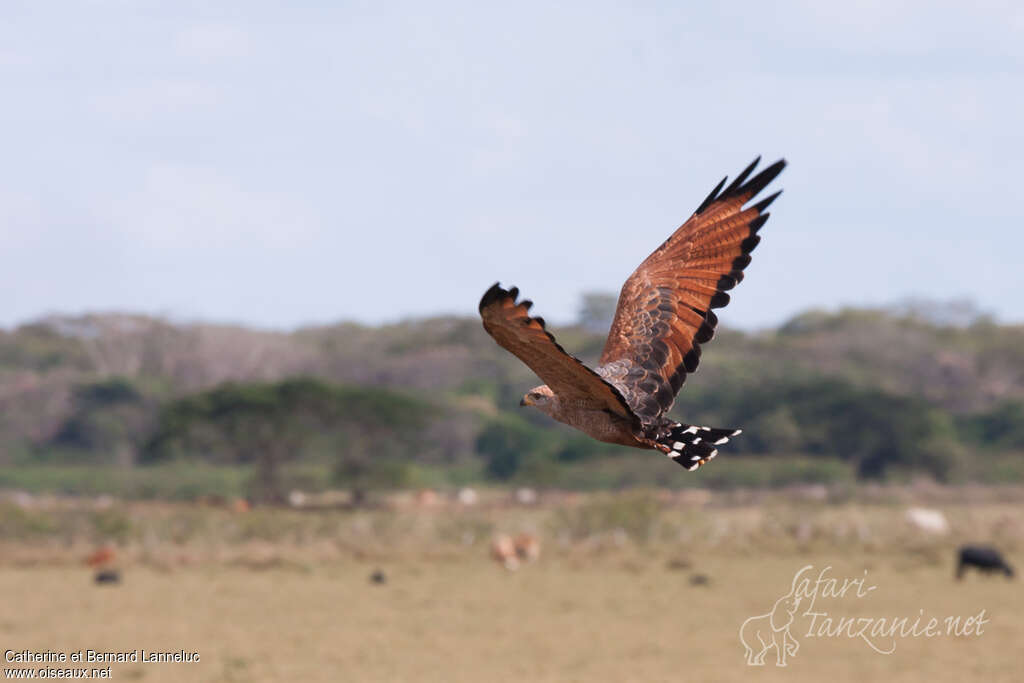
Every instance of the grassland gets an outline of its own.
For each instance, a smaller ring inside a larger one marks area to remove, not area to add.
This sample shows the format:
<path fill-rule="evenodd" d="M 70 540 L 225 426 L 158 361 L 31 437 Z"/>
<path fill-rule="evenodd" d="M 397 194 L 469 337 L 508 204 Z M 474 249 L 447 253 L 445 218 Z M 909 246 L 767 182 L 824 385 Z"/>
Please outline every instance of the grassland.
<path fill-rule="evenodd" d="M 957 584 L 952 577 L 954 548 L 965 541 L 995 543 L 1017 566 L 1024 566 L 1024 497 L 1018 489 L 949 490 L 903 488 L 839 493 L 799 488 L 769 495 L 648 492 L 544 497 L 537 506 L 512 505 L 504 492 L 485 492 L 475 507 L 397 496 L 384 508 L 369 511 L 257 509 L 243 513 L 225 507 L 53 499 L 0 505 L 0 649 L 198 650 L 200 663 L 113 664 L 113 679 L 153 681 L 514 681 L 821 681 L 1019 681 L 1020 643 L 1024 642 L 1024 597 L 1018 581 L 972 576 Z M 745 619 L 768 611 L 804 565 L 877 586 L 867 597 L 821 598 L 815 608 L 839 617 L 970 616 L 987 611 L 983 635 L 899 639 L 893 654 L 879 654 L 858 638 L 807 638 L 810 617 L 799 617 L 792 631 L 801 646 L 786 668 L 746 666 L 737 632 Z M 538 534 L 544 546 L 540 561 L 509 573 L 487 559 L 491 534 L 522 530 Z M 116 542 L 124 581 L 118 586 L 98 587 L 80 560 L 97 543 Z M 925 535 L 904 521 L 904 509 L 914 503 L 940 508 L 951 522 L 949 535 Z M 388 575 L 383 586 L 367 580 L 376 568 Z"/>

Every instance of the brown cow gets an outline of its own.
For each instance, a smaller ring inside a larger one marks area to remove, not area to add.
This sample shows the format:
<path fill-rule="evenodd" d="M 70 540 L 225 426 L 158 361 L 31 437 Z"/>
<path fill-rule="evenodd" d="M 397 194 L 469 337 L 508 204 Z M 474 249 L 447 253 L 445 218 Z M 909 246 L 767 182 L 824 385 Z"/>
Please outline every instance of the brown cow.
<path fill-rule="evenodd" d="M 492 540 L 490 550 L 492 558 L 508 570 L 513 571 L 519 567 L 519 560 L 515 543 L 511 537 L 505 534 L 496 534 Z"/>
<path fill-rule="evenodd" d="M 532 562 L 539 559 L 541 550 L 539 539 L 532 534 L 524 532 L 517 535 L 514 540 L 515 551 L 520 560 L 524 562 Z"/>
<path fill-rule="evenodd" d="M 114 564 L 116 557 L 115 549 L 109 545 L 104 545 L 93 552 L 84 559 L 84 563 L 89 567 L 98 569 L 109 567 Z"/>

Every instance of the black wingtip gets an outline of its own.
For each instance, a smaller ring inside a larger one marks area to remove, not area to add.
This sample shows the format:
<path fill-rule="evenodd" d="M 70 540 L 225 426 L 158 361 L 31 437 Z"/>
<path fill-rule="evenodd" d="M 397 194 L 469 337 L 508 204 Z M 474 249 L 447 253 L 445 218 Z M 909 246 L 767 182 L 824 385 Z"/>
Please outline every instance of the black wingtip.
<path fill-rule="evenodd" d="M 700 205 L 694 213 L 699 214 L 703 212 L 706 208 L 718 198 L 718 195 L 728 179 L 726 175 L 714 188 Z"/>
<path fill-rule="evenodd" d="M 748 254 L 742 254 L 736 257 L 731 264 L 730 271 L 741 271 L 751 263 L 752 257 Z"/>
<path fill-rule="evenodd" d="M 779 175 L 788 163 L 784 159 L 780 159 L 761 171 L 742 187 L 738 191 L 744 194 L 749 193 L 750 197 L 754 197 Z"/>
<path fill-rule="evenodd" d="M 709 308 L 721 308 L 727 306 L 731 299 L 729 294 L 720 291 L 713 295 L 709 304 Z"/>
<path fill-rule="evenodd" d="M 779 190 L 774 193 L 770 195 L 753 206 L 752 208 L 756 209 L 759 213 L 764 211 L 766 209 L 782 194 L 783 190 Z"/>
<path fill-rule="evenodd" d="M 758 155 L 733 181 L 723 193 L 723 195 L 730 195 L 743 185 L 746 180 L 759 163 L 761 159 L 761 155 Z"/>
<path fill-rule="evenodd" d="M 481 299 L 478 308 L 478 310 L 482 312 L 485 308 L 498 301 L 508 297 L 510 293 L 500 286 L 500 282 L 497 282 L 487 290 Z"/>
<path fill-rule="evenodd" d="M 743 240 L 740 245 L 743 254 L 749 254 L 758 245 L 761 240 L 761 237 L 757 235 L 751 235 L 751 236 Z"/>
<path fill-rule="evenodd" d="M 698 329 L 694 337 L 694 342 L 701 344 L 707 343 L 713 339 L 715 332 L 715 327 L 705 320 Z"/>
<path fill-rule="evenodd" d="M 770 216 L 770 212 L 765 212 L 750 221 L 749 227 L 751 236 L 752 235 L 756 234 L 767 221 Z"/>
<path fill-rule="evenodd" d="M 787 164 L 786 159 L 780 159 L 762 170 L 752 178 L 748 179 L 761 161 L 761 156 L 758 156 L 725 188 L 728 177 L 724 178 L 703 201 L 694 213 L 699 214 L 706 210 L 715 201 L 742 194 L 750 194 L 751 197 L 755 196 L 776 177 L 780 174 Z M 766 208 L 782 192 L 780 191 L 767 198 L 757 205 L 760 211 Z"/>
<path fill-rule="evenodd" d="M 720 276 L 716 284 L 716 289 L 720 292 L 725 292 L 735 287 L 738 281 L 730 274 Z"/>

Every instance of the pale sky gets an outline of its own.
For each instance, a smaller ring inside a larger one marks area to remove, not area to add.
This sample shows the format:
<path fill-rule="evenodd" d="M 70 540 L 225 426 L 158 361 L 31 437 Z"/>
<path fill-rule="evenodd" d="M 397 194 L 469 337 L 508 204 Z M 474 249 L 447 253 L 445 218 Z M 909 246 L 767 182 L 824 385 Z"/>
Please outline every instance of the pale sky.
<path fill-rule="evenodd" d="M 728 326 L 773 325 L 806 308 L 884 304 L 908 297 L 971 298 L 1004 321 L 1024 321 L 1024 201 L 1024 5 L 1017 2 L 940 2 L 512 3 L 185 2 L 5 0 L 0 6 L 0 323 L 7 327 L 52 312 L 129 311 L 281 328 L 342 320 L 374 323 L 437 313 L 474 314 L 479 296 L 495 281 L 517 286 L 536 303 L 534 312 L 556 322 L 573 319 L 583 290 L 617 291 L 632 269 L 687 217 L 724 174 L 734 175 L 758 154 L 791 162 L 745 280 L 719 317 Z"/>

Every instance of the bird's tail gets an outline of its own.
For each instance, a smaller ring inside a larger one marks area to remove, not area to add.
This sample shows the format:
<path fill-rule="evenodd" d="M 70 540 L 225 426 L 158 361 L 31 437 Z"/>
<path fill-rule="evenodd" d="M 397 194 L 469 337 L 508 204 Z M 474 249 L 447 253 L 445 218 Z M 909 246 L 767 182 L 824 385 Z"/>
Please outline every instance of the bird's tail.
<path fill-rule="evenodd" d="M 668 426 L 668 433 L 655 440 L 660 449 L 674 461 L 690 471 L 695 470 L 715 457 L 718 452 L 717 446 L 724 444 L 732 437 L 741 433 L 741 429 L 731 429 L 713 428 L 676 423 L 672 423 Z"/>

